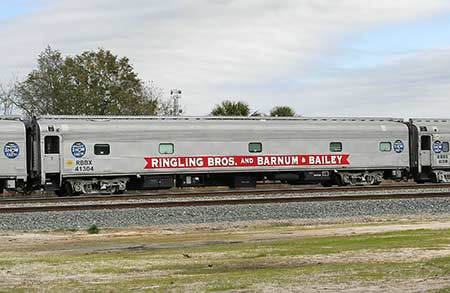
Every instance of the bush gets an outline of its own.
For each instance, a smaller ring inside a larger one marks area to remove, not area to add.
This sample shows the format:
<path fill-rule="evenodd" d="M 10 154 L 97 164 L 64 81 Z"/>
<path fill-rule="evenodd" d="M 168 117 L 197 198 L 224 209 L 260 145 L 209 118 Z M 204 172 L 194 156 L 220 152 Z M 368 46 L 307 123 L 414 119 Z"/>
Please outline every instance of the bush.
<path fill-rule="evenodd" d="M 99 232 L 99 228 L 94 224 L 93 224 L 87 229 L 87 233 L 90 234 L 98 234 Z"/>

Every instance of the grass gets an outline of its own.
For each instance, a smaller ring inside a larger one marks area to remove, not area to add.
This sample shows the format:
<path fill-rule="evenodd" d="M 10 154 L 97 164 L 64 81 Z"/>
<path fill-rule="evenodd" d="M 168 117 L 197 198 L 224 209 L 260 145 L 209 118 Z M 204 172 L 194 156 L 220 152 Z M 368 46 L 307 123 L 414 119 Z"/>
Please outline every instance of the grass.
<path fill-rule="evenodd" d="M 450 286 L 448 287 L 442 288 L 438 290 L 435 291 L 435 293 L 449 293 L 450 291 Z"/>
<path fill-rule="evenodd" d="M 49 291 L 77 291 L 81 290 L 129 292 L 140 290 L 163 291 L 167 290 L 184 291 L 221 291 L 245 289 L 256 289 L 266 286 L 277 288 L 289 288 L 302 285 L 322 283 L 345 284 L 356 282 L 363 284 L 374 282 L 393 282 L 423 278 L 450 278 L 450 254 L 422 260 L 411 258 L 398 259 L 394 258 L 376 259 L 362 257 L 368 253 L 384 253 L 406 249 L 419 249 L 419 256 L 421 251 L 438 251 L 450 248 L 450 230 L 417 230 L 343 236 L 299 237 L 281 240 L 259 241 L 254 240 L 241 242 L 204 244 L 195 242 L 205 238 L 208 242 L 213 238 L 224 241 L 233 237 L 249 235 L 254 232 L 241 227 L 237 234 L 220 231 L 208 233 L 204 231 L 166 237 L 168 241 L 187 241 L 189 245 L 181 248 L 154 248 L 152 240 L 158 243 L 165 237 L 143 237 L 101 238 L 100 234 L 94 238 L 71 239 L 69 243 L 51 243 L 46 247 L 43 243 L 31 244 L 24 243 L 19 253 L 11 248 L 4 255 L 0 256 L 0 290 L 29 291 L 39 291 L 43 288 Z M 117 246 L 132 245 L 138 243 L 144 244 L 143 249 L 138 250 L 117 249 Z M 13 282 L 20 276 L 26 277 L 29 282 Z M 346 256 L 350 253 L 362 256 L 352 260 Z M 295 229 L 289 225 L 288 230 Z"/>
<path fill-rule="evenodd" d="M 436 260 L 423 263 L 418 262 L 370 264 L 337 264 L 295 265 L 290 266 L 268 265 L 264 267 L 249 267 L 233 268 L 218 265 L 214 268 L 193 268 L 187 265 L 178 273 L 160 277 L 139 277 L 117 281 L 101 283 L 94 286 L 95 290 L 108 290 L 113 288 L 118 291 L 122 291 L 145 288 L 150 285 L 161 290 L 189 290 L 192 284 L 201 291 L 219 291 L 237 289 L 254 289 L 256 284 L 268 284 L 278 287 L 298 286 L 309 282 L 338 283 L 361 281 L 372 281 L 382 280 L 386 281 L 393 280 L 404 280 L 408 278 L 447 277 L 448 273 L 449 258 L 437 258 Z"/>

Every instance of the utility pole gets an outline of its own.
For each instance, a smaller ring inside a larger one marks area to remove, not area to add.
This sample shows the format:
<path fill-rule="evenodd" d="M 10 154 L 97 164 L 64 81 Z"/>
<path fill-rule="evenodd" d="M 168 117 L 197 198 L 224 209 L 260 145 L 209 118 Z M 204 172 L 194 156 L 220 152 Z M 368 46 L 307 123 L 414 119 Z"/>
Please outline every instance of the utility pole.
<path fill-rule="evenodd" d="M 182 112 L 182 108 L 181 110 L 179 101 L 181 97 L 182 91 L 179 89 L 172 89 L 170 93 L 171 97 L 173 100 L 173 115 L 175 116 L 179 116 Z"/>

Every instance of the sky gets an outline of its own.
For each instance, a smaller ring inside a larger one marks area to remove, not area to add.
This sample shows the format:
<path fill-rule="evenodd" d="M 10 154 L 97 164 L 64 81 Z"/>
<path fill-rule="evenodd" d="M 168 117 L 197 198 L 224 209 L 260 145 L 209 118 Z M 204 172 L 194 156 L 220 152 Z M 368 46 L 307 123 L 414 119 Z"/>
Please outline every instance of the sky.
<path fill-rule="evenodd" d="M 0 53 L 2 57 L 0 69 L 0 81 L 5 82 L 15 76 L 22 80 L 36 67 L 36 57 L 48 45 L 66 55 L 73 55 L 101 47 L 110 50 L 115 54 L 128 57 L 142 80 L 152 81 L 168 95 L 171 89 L 178 88 L 183 91 L 181 103 L 186 115 L 207 115 L 216 104 L 226 99 L 247 102 L 253 111 L 268 113 L 273 106 L 289 105 L 300 115 L 311 116 L 450 117 L 450 0 L 339 0 L 167 0 L 163 1 L 149 0 L 0 0 Z"/>

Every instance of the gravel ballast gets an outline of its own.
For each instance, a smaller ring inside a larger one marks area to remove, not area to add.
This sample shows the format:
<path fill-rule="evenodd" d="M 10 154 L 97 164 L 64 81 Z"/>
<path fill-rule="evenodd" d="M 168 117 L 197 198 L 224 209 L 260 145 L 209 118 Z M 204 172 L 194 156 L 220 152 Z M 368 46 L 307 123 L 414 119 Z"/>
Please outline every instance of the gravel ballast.
<path fill-rule="evenodd" d="M 426 214 L 433 215 L 450 214 L 450 198 L 432 198 L 426 199 L 415 199 L 365 200 L 336 202 L 338 201 L 322 202 L 243 205 L 211 206 L 165 208 L 103 210 L 23 213 L 11 214 L 0 214 L 0 230 L 41 230 L 64 229 L 84 229 L 93 224 L 103 228 L 135 226 L 144 226 L 174 224 L 192 224 L 218 222 L 230 222 L 264 220 L 306 219 L 335 218 L 342 218 L 391 215 L 411 215 Z"/>
<path fill-rule="evenodd" d="M 42 202 L 35 202 L 31 203 L 24 201 L 23 203 L 14 201 L 10 202 L 6 201 L 2 203 L 7 207 L 28 207 L 63 206 L 86 205 L 90 204 L 94 205 L 101 204 L 135 203 L 170 202 L 185 202 L 202 200 L 209 200 L 213 201 L 219 199 L 227 199 L 231 200 L 236 199 L 261 199 L 278 197 L 285 198 L 291 198 L 302 197 L 306 198 L 313 197 L 353 196 L 360 196 L 393 195 L 408 194 L 443 193 L 450 193 L 450 188 L 446 187 L 439 188 L 435 187 L 433 188 L 409 189 L 363 190 L 345 191 L 326 191 L 321 192 L 281 193 L 235 195 L 231 194 L 227 195 L 205 196 L 194 196 L 194 197 L 187 195 L 183 197 L 178 197 L 172 198 L 147 196 L 139 199 L 128 198 L 125 196 L 119 196 L 113 200 L 109 200 L 93 201 L 88 198 L 78 197 L 70 198 L 75 200 L 69 200 Z M 97 199 L 102 199 L 100 195 Z"/>

